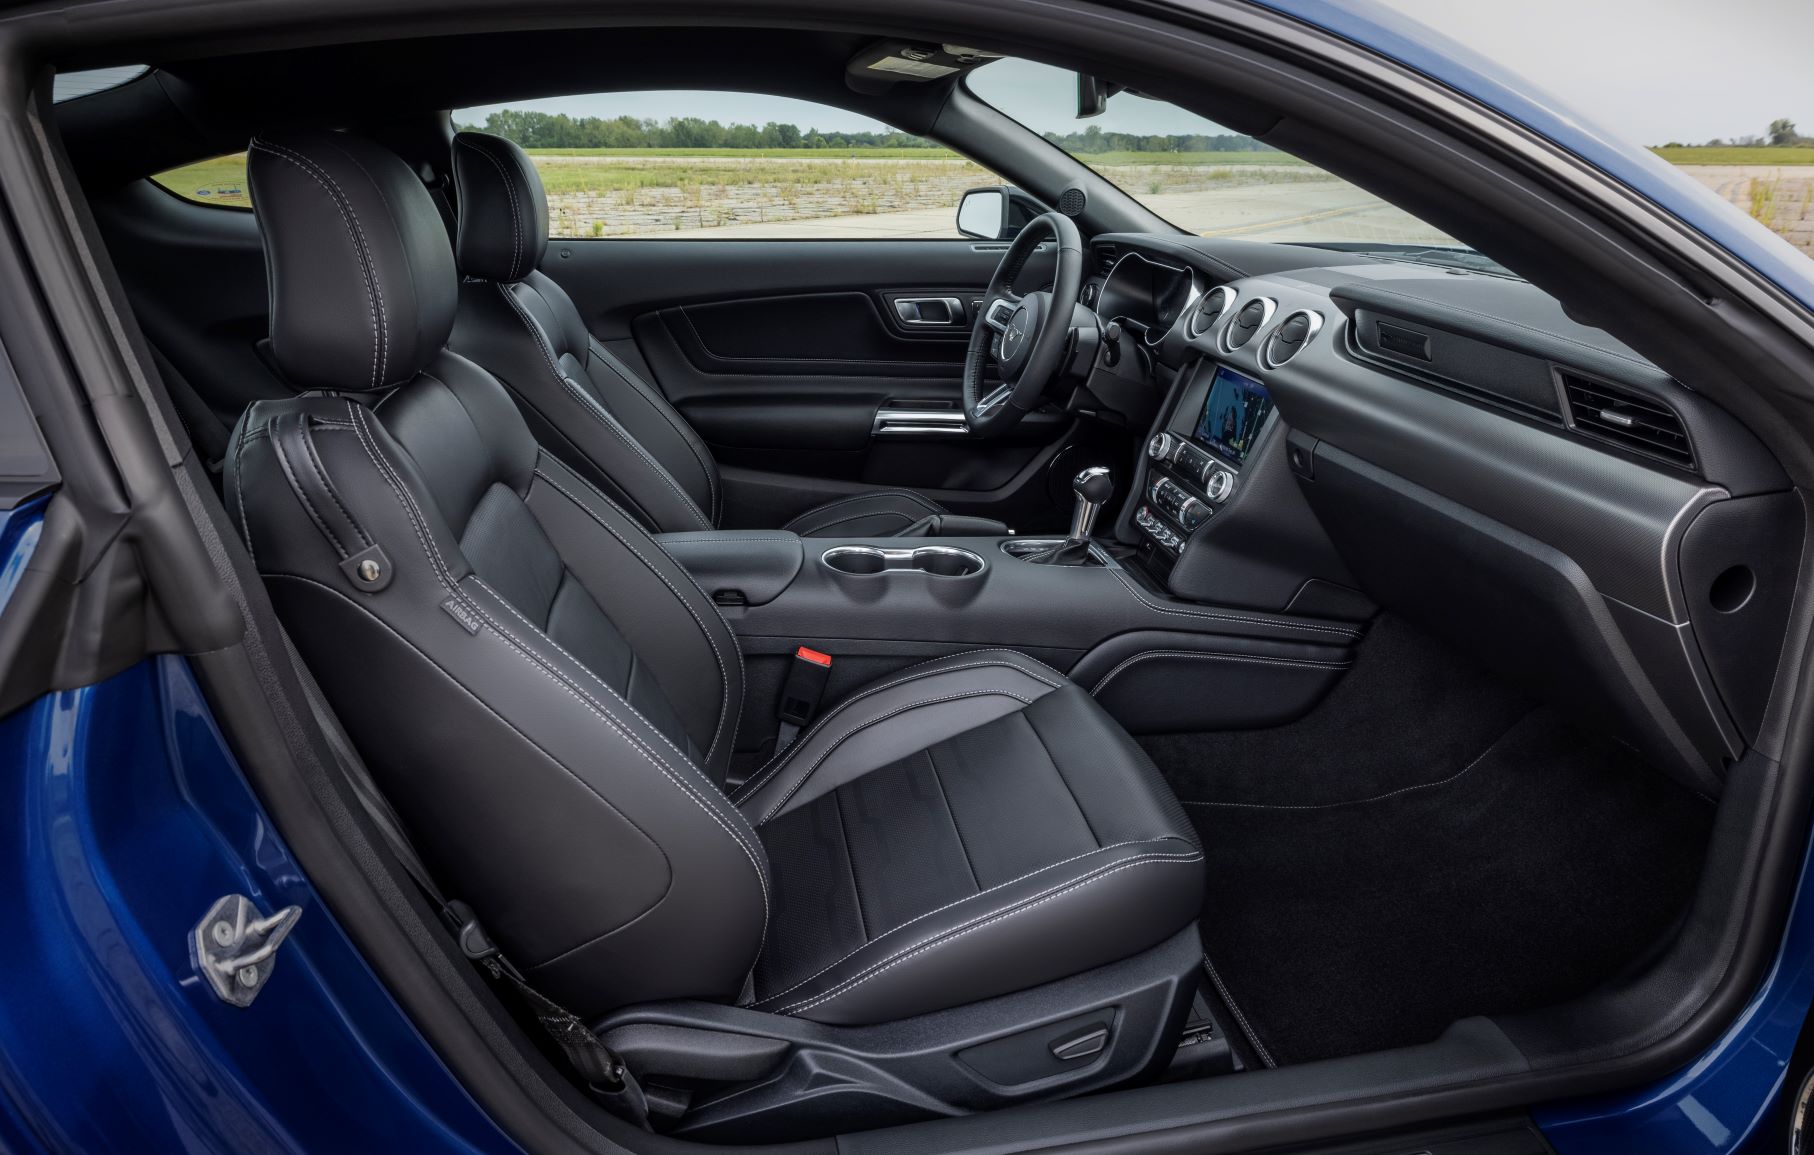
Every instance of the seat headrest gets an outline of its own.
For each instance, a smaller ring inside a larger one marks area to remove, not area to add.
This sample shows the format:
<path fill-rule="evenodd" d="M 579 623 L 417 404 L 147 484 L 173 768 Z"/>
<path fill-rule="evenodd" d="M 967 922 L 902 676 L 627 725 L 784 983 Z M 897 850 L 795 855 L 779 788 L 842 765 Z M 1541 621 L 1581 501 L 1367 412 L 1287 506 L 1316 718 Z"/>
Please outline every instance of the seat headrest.
<path fill-rule="evenodd" d="M 529 157 L 513 142 L 493 135 L 465 130 L 454 137 L 453 158 L 458 218 L 456 245 L 457 260 L 462 276 L 507 283 L 519 281 L 539 266 L 548 240 L 548 210 L 542 183 Z"/>
<path fill-rule="evenodd" d="M 457 307 L 458 277 L 443 223 L 424 185 L 402 160 L 377 144 L 352 135 L 317 128 L 259 134 L 249 145 L 248 178 L 266 259 L 272 357 L 292 385 L 340 391 L 380 390 L 412 379 L 446 344 Z"/>

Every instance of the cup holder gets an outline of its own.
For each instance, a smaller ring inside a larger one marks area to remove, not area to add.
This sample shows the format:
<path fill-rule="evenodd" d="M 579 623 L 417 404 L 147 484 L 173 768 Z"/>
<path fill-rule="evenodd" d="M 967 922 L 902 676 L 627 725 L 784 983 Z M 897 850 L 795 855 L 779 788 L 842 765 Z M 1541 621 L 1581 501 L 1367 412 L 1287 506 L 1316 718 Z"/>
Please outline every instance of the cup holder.
<path fill-rule="evenodd" d="M 946 546 L 924 546 L 911 549 L 887 549 L 868 546 L 838 546 L 825 551 L 821 558 L 822 564 L 838 572 L 856 576 L 876 575 L 888 571 L 917 571 L 938 577 L 964 577 L 976 575 L 986 567 L 983 559 L 972 551 Z"/>

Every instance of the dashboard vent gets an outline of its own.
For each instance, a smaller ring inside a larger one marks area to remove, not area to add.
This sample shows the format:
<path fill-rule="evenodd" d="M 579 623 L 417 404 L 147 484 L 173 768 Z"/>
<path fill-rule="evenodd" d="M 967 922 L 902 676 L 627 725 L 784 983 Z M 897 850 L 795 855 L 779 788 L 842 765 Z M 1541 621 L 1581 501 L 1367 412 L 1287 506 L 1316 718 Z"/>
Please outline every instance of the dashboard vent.
<path fill-rule="evenodd" d="M 1321 315 L 1307 310 L 1299 310 L 1287 316 L 1268 336 L 1260 352 L 1260 360 L 1263 366 L 1270 369 L 1277 369 L 1288 362 L 1309 343 L 1322 327 Z"/>
<path fill-rule="evenodd" d="M 1226 332 L 1225 341 L 1227 349 L 1231 351 L 1247 344 L 1269 318 L 1273 308 L 1272 304 L 1266 298 L 1259 298 L 1248 302 L 1232 320 Z"/>
<path fill-rule="evenodd" d="M 1212 328 L 1236 301 L 1235 291 L 1225 286 L 1216 286 L 1204 294 L 1193 311 L 1187 324 L 1188 333 L 1193 338 L 1201 336 Z"/>
<path fill-rule="evenodd" d="M 1098 271 L 1101 275 L 1107 275 L 1113 268 L 1120 254 L 1117 246 L 1110 244 L 1097 244 L 1093 249 Z"/>
<path fill-rule="evenodd" d="M 1695 462 L 1687 431 L 1679 415 L 1661 402 L 1563 370 L 1560 374 L 1567 402 L 1570 426 L 1581 434 L 1682 469 L 1694 470 Z"/>

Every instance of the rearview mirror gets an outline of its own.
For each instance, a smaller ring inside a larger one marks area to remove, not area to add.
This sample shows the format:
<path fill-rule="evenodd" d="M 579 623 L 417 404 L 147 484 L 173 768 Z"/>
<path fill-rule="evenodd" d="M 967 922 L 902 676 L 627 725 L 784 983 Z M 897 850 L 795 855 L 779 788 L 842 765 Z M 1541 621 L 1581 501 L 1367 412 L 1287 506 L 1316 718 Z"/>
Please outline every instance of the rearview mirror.
<path fill-rule="evenodd" d="M 1006 189 L 996 186 L 968 190 L 961 199 L 957 211 L 956 228 L 961 235 L 976 239 L 991 241 L 1006 239 L 1009 200 Z"/>
<path fill-rule="evenodd" d="M 1123 86 L 1081 73 L 1077 75 L 1077 119 L 1085 119 L 1095 117 L 1106 111 L 1110 97 L 1123 90 Z"/>

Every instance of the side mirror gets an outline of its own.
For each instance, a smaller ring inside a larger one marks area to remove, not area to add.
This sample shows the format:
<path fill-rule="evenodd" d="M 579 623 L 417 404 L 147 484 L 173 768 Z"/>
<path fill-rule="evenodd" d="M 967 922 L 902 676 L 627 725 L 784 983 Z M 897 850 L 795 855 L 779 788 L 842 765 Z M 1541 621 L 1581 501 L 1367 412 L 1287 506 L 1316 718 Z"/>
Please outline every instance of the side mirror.
<path fill-rule="evenodd" d="M 964 194 L 957 207 L 956 228 L 961 235 L 980 240 L 993 241 L 1008 239 L 1011 235 L 1008 230 L 1009 198 L 1005 187 L 994 186 L 968 190 Z"/>

